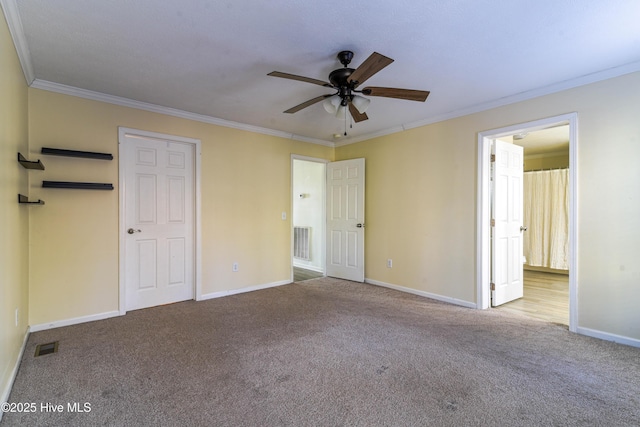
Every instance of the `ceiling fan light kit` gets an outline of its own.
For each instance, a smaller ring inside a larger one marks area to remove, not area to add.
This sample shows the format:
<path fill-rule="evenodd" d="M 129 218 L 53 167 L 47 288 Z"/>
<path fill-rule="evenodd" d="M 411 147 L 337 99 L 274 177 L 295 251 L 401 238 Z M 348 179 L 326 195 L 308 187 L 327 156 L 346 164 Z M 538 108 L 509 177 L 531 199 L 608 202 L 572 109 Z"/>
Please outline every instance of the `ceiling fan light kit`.
<path fill-rule="evenodd" d="M 336 94 L 328 98 L 323 101 L 323 106 L 328 113 L 331 114 L 335 115 L 341 103 L 341 99 L 339 95 Z"/>
<path fill-rule="evenodd" d="M 342 51 L 336 56 L 344 67 L 333 71 L 329 74 L 329 82 L 311 78 L 275 71 L 267 75 L 271 76 L 301 81 L 326 87 L 336 90 L 333 94 L 322 95 L 286 110 L 285 113 L 291 114 L 322 101 L 324 109 L 330 114 L 334 115 L 341 120 L 346 120 L 347 110 L 356 123 L 369 119 L 365 112 L 370 105 L 371 100 L 360 95 L 384 97 L 424 102 L 429 94 L 428 91 L 381 87 L 367 87 L 361 90 L 356 89 L 368 79 L 393 62 L 394 60 L 376 52 L 372 54 L 356 69 L 347 67 L 355 55 L 350 51 Z"/>

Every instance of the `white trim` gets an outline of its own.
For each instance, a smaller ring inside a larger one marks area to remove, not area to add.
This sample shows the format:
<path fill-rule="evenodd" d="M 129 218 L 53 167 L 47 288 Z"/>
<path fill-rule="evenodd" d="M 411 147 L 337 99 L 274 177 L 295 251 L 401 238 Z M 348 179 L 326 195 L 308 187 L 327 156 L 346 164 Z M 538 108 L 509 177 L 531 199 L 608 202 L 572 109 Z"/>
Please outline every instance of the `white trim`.
<path fill-rule="evenodd" d="M 126 296 L 124 267 L 125 263 L 125 231 L 126 227 L 125 220 L 125 166 L 122 157 L 123 152 L 122 145 L 126 136 L 140 137 L 159 140 L 190 144 L 194 145 L 194 208 L 195 212 L 194 225 L 194 263 L 194 277 L 195 281 L 194 288 L 194 300 L 200 300 L 202 296 L 202 231 L 201 208 L 201 141 L 197 139 L 141 130 L 124 127 L 118 127 L 118 151 L 119 183 L 118 187 L 119 193 L 119 308 L 119 314 L 124 315 L 126 311 L 125 294 Z"/>
<path fill-rule="evenodd" d="M 33 325 L 30 326 L 30 332 L 37 332 L 56 328 L 74 325 L 84 323 L 116 317 L 120 316 L 122 314 L 119 311 L 115 310 L 113 311 L 105 312 L 92 315 L 84 316 L 56 321 Z"/>
<path fill-rule="evenodd" d="M 609 333 L 582 327 L 577 327 L 577 333 L 587 336 L 617 343 L 640 348 L 640 340 L 632 338 Z"/>
<path fill-rule="evenodd" d="M 296 259 L 293 259 L 293 266 L 296 267 L 307 270 L 313 271 L 324 274 L 323 268 L 310 265 L 296 263 Z"/>
<path fill-rule="evenodd" d="M 14 361 L 13 366 L 6 385 L 0 396 L 0 403 L 8 402 L 12 388 L 16 378 L 27 343 L 31 330 L 31 328 L 27 327 L 23 339 L 22 345 L 18 354 Z M 2 419 L 3 413 L 4 412 L 0 411 L 0 422 Z"/>
<path fill-rule="evenodd" d="M 11 36 L 27 83 L 29 86 L 35 81 L 35 74 L 32 63 L 30 51 L 26 39 L 22 23 L 15 0 L 0 0 L 0 6 L 2 7 Z"/>
<path fill-rule="evenodd" d="M 365 283 L 369 284 L 388 288 L 403 292 L 412 294 L 428 298 L 447 303 L 468 308 L 476 309 L 477 305 L 475 303 L 454 298 L 422 291 L 410 288 L 387 283 L 367 278 L 365 278 Z"/>
<path fill-rule="evenodd" d="M 226 127 L 316 144 L 335 148 L 423 126 L 472 114 L 558 92 L 640 71 L 640 61 L 612 68 L 517 94 L 455 110 L 418 121 L 406 123 L 386 129 L 356 137 L 349 137 L 344 140 L 333 142 L 306 137 L 286 132 L 231 121 L 171 108 L 79 88 L 39 79 L 34 79 L 32 71 L 29 78 L 25 70 L 26 79 L 31 81 L 30 86 L 34 88 L 124 106 Z M 25 43 L 26 54 L 29 60 L 25 60 L 26 65 L 30 67 L 30 57 Z M 15 0 L 0 0 L 0 2 L 12 2 Z M 14 36 L 14 44 L 18 42 Z"/>
<path fill-rule="evenodd" d="M 347 139 L 344 143 L 336 143 L 336 147 L 346 145 L 371 139 L 377 137 L 399 132 L 440 122 L 477 113 L 499 107 L 563 91 L 609 79 L 640 71 L 640 61 L 635 62 L 604 70 L 557 83 L 523 92 L 513 95 L 444 113 L 422 120 L 403 124 L 399 126 L 378 132 Z"/>
<path fill-rule="evenodd" d="M 37 79 L 32 82 L 31 87 L 34 88 L 77 97 L 147 111 L 182 118 L 189 120 L 257 133 L 332 147 L 336 146 L 333 143 L 325 141 L 276 130 L 240 123 L 176 109 L 116 96 L 88 90 L 44 80 Z"/>
<path fill-rule="evenodd" d="M 304 265 L 298 265 L 298 267 L 316 271 L 325 275 L 326 269 L 326 229 L 327 225 L 326 216 L 326 165 L 331 162 L 326 159 L 306 156 L 295 154 L 291 154 L 290 169 L 290 178 L 291 182 L 290 189 L 290 219 L 291 217 L 290 226 L 290 257 L 291 263 L 291 281 L 294 282 L 294 275 L 293 271 L 294 263 L 293 257 L 294 235 L 293 198 L 294 200 L 293 189 L 294 185 L 293 170 L 294 160 L 299 160 L 311 162 L 321 163 L 325 165 L 325 178 L 322 186 L 323 190 L 322 199 L 323 203 L 322 212 L 322 223 L 324 226 L 324 230 L 322 230 L 321 255 L 321 266 L 320 268 Z"/>
<path fill-rule="evenodd" d="M 569 282 L 569 330 L 577 333 L 578 317 L 578 287 L 577 242 L 578 230 L 577 212 L 578 208 L 577 195 L 577 178 L 578 174 L 577 153 L 578 148 L 577 139 L 577 113 L 566 114 L 478 133 L 478 172 L 477 233 L 476 263 L 477 267 L 477 307 L 482 310 L 489 307 L 490 299 L 489 295 L 490 269 L 490 170 L 489 164 L 490 140 L 526 131 L 533 131 L 543 129 L 559 123 L 569 123 L 570 133 L 569 204 L 569 261 L 570 265 Z"/>
<path fill-rule="evenodd" d="M 264 284 L 241 288 L 210 293 L 202 295 L 201 300 L 205 300 L 224 297 L 238 294 L 261 290 L 269 288 L 276 287 L 293 283 L 289 280 L 280 281 Z"/>
<path fill-rule="evenodd" d="M 302 136 L 286 132 L 245 124 L 156 105 L 52 82 L 36 78 L 33 68 L 30 53 L 15 0 L 0 0 L 0 5 L 3 9 L 10 32 L 28 85 L 35 88 L 104 102 L 188 119 L 263 134 L 275 136 L 332 147 L 342 146 L 439 122 L 507 105 L 605 80 L 640 71 L 640 61 L 630 63 L 585 75 L 575 78 L 468 107 L 458 109 L 422 120 L 406 123 L 376 132 L 348 139 L 343 142 L 336 143 Z"/>

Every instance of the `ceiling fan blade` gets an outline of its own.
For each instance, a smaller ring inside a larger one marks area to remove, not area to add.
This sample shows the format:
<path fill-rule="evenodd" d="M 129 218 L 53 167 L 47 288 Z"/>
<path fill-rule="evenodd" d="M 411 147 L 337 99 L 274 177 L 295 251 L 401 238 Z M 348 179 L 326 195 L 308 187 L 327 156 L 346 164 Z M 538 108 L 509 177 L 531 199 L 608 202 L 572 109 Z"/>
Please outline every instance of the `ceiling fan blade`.
<path fill-rule="evenodd" d="M 286 73 L 275 71 L 267 74 L 269 76 L 277 77 L 305 82 L 314 84 L 327 87 L 333 87 L 328 83 L 321 80 Z"/>
<path fill-rule="evenodd" d="M 425 101 L 430 93 L 429 91 L 414 90 L 406 89 L 393 88 L 381 87 L 367 87 L 362 90 L 363 95 L 394 98 L 408 100 L 423 102 Z"/>
<path fill-rule="evenodd" d="M 357 123 L 368 119 L 368 116 L 364 113 L 360 113 L 357 109 L 353 104 L 352 102 L 349 102 L 349 110 L 355 122 Z"/>
<path fill-rule="evenodd" d="M 332 94 L 330 95 L 324 95 L 316 97 L 298 105 L 291 108 L 283 112 L 286 113 L 292 114 L 305 108 L 321 101 L 329 97 L 333 96 Z"/>
<path fill-rule="evenodd" d="M 375 74 L 393 62 L 394 60 L 378 53 L 374 51 L 349 77 L 350 82 L 356 82 L 355 87 L 361 84 Z"/>

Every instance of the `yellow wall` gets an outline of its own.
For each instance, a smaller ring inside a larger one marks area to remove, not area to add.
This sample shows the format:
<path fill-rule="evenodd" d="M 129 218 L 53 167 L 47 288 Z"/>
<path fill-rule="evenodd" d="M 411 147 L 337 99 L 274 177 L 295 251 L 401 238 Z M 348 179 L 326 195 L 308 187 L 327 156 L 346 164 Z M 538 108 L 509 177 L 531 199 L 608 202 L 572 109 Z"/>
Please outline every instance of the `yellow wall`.
<path fill-rule="evenodd" d="M 114 161 L 106 161 L 42 156 L 47 169 L 32 181 L 32 194 L 47 202 L 42 209 L 31 211 L 31 236 L 30 325 L 37 325 L 118 311 L 118 126 L 200 139 L 202 143 L 201 174 L 202 190 L 202 293 L 206 294 L 290 280 L 290 262 L 291 153 L 330 159 L 334 156 L 332 148 L 207 124 L 35 89 L 29 89 L 29 118 L 30 148 L 33 155 L 48 147 L 113 153 Z M 116 191 L 41 189 L 41 180 L 109 182 L 116 186 Z M 240 272 L 232 272 L 232 262 L 239 262 Z M 287 221 L 281 219 L 281 212 L 287 212 Z"/>
<path fill-rule="evenodd" d="M 29 213 L 31 209 L 37 209 L 41 206 L 18 205 L 17 194 L 29 195 L 28 186 L 29 172 L 16 161 L 18 151 L 26 156 L 28 148 L 27 118 L 28 120 L 27 86 L 13 43 L 4 19 L 4 15 L 0 13 L 0 101 L 0 403 L 5 401 L 12 377 L 28 325 L 28 263 Z M 19 309 L 19 323 L 15 325 L 15 309 Z"/>
<path fill-rule="evenodd" d="M 542 154 L 531 156 L 524 155 L 524 171 L 547 169 L 569 168 L 569 154 L 567 150 L 567 154 L 561 153 Z"/>
<path fill-rule="evenodd" d="M 578 265 L 575 271 L 578 281 L 578 327 L 640 340 L 640 262 L 640 169 L 637 165 L 640 156 L 640 72 L 631 74 L 471 115 L 337 148 L 336 160 L 363 157 L 367 160 L 366 213 L 366 278 L 471 302 L 476 301 L 476 237 L 477 137 L 480 132 L 572 112 L 578 112 Z M 393 269 L 386 268 L 387 258 L 393 258 Z"/>

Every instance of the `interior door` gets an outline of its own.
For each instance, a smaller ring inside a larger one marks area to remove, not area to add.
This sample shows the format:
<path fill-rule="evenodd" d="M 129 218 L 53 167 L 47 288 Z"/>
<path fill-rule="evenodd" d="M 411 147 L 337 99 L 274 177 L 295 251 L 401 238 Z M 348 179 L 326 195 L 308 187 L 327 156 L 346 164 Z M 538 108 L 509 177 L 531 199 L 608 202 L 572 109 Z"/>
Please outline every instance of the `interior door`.
<path fill-rule="evenodd" d="M 124 203 L 125 237 L 125 305 L 127 310 L 137 309 L 186 300 L 194 298 L 194 150 L 193 144 L 164 141 L 136 136 L 126 136 L 123 142 L 124 154 L 120 160 L 126 162 L 124 169 L 125 189 Z"/>
<path fill-rule="evenodd" d="M 493 180 L 494 188 L 493 197 L 492 272 L 492 290 L 491 294 L 492 306 L 496 306 L 523 297 L 523 225 L 522 221 L 523 203 L 523 148 L 513 144 L 495 140 L 492 149 L 495 160 L 493 164 Z"/>
<path fill-rule="evenodd" d="M 364 282 L 364 223 L 365 159 L 361 158 L 327 163 L 327 241 L 326 272 L 327 276 L 360 282 Z"/>

